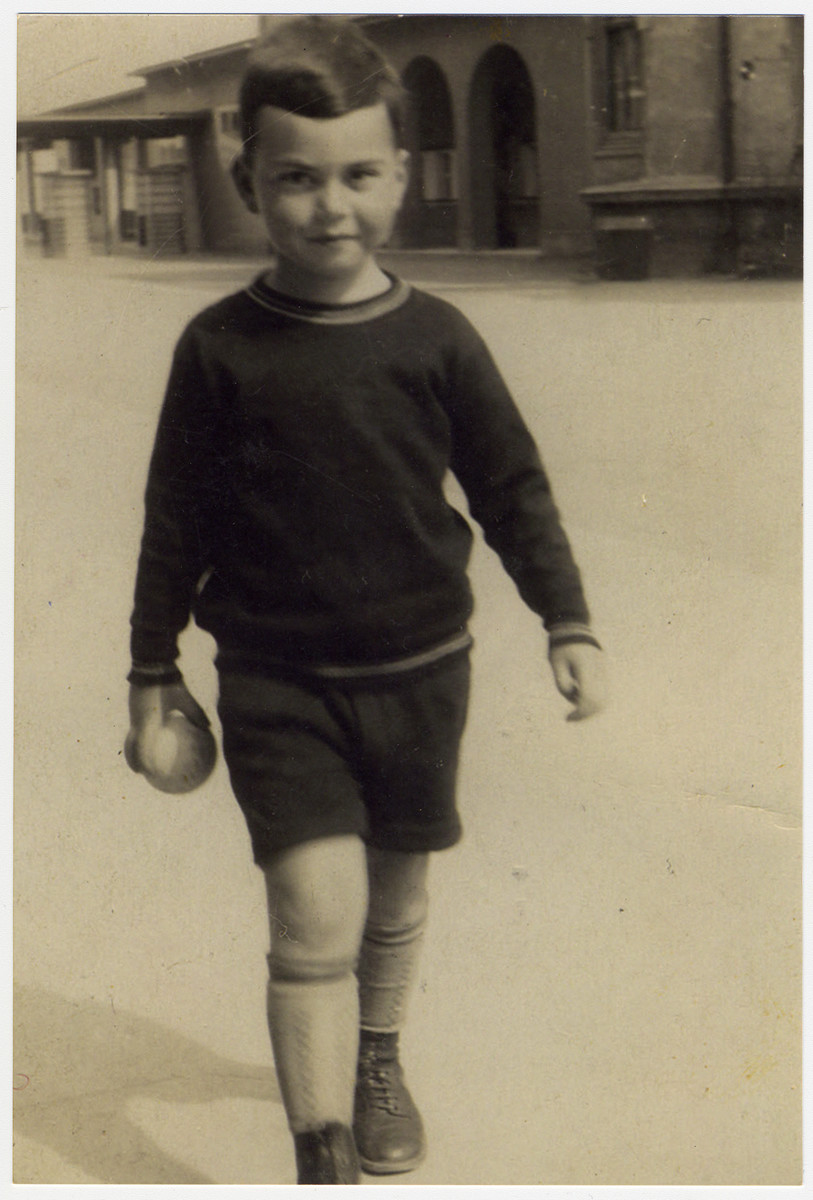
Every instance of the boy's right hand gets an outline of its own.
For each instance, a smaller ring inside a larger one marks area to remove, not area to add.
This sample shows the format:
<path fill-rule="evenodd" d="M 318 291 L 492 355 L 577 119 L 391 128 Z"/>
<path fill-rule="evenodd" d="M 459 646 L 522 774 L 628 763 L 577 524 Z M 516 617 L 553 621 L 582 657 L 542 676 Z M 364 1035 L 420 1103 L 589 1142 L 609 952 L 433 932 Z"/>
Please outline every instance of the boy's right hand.
<path fill-rule="evenodd" d="M 129 696 L 130 728 L 125 741 L 124 752 L 128 766 L 136 773 L 155 775 L 160 772 L 160 764 L 156 756 L 158 735 L 172 712 L 181 712 L 191 724 L 204 731 L 209 731 L 210 721 L 205 711 L 190 693 L 183 682 L 173 684 L 142 687 L 131 686 Z"/>

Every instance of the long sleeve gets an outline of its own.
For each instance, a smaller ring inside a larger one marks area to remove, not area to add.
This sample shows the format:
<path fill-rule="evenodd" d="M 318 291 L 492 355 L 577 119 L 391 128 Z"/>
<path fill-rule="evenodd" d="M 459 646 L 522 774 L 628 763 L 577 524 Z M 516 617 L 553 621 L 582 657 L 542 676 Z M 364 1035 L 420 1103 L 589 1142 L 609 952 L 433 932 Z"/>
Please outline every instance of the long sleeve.
<path fill-rule="evenodd" d="M 144 663 L 172 663 L 178 655 L 177 638 L 189 620 L 195 590 L 208 565 L 214 514 L 223 498 L 218 485 L 218 438 L 219 424 L 216 387 L 195 336 L 188 331 L 177 344 L 150 462 L 145 498 L 145 521 L 136 579 L 131 641 L 132 661 Z"/>
<path fill-rule="evenodd" d="M 466 321 L 451 370 L 447 407 L 452 423 L 452 468 L 466 494 L 472 516 L 481 525 L 487 543 L 496 551 L 526 604 L 542 618 L 547 629 L 566 623 L 589 624 L 589 615 L 579 574 L 551 492 L 551 488 L 534 441 L 482 339 Z"/>

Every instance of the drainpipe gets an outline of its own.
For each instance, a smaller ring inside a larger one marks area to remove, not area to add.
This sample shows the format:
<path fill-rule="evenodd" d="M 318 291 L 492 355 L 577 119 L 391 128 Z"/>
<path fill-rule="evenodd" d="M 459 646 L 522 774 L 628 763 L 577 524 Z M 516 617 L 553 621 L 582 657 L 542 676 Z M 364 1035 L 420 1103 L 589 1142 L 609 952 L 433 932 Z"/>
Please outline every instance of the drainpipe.
<path fill-rule="evenodd" d="M 718 19 L 719 23 L 720 74 L 721 86 L 721 152 L 722 182 L 727 185 L 734 181 L 735 174 L 734 117 L 734 105 L 732 91 L 730 17 L 721 15 Z"/>
<path fill-rule="evenodd" d="M 732 86 L 731 45 L 731 31 L 730 16 L 718 16 L 719 74 L 720 79 L 721 179 L 724 190 L 722 205 L 722 225 L 720 243 L 721 258 L 720 267 L 725 272 L 736 270 L 738 254 L 738 237 L 735 204 L 727 193 L 735 178 L 734 105 Z"/>

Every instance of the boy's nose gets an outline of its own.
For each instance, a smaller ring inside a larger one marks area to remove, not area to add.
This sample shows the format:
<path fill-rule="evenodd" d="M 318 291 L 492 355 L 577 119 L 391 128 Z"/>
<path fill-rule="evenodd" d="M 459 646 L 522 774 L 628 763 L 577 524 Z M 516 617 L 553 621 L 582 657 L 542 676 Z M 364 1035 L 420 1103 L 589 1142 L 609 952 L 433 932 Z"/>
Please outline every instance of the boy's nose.
<path fill-rule="evenodd" d="M 317 197 L 318 207 L 321 214 L 333 218 L 343 216 L 347 211 L 347 191 L 340 180 L 328 180 L 320 188 Z"/>

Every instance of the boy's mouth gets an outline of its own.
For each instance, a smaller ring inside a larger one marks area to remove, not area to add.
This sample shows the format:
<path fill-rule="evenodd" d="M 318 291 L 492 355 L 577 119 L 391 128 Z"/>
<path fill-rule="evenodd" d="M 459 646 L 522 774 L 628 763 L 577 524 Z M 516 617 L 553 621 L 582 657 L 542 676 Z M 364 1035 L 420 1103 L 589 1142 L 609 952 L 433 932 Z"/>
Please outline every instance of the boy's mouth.
<path fill-rule="evenodd" d="M 356 235 L 350 234 L 325 234 L 310 237 L 309 240 L 320 244 L 328 244 L 345 241 L 357 241 Z"/>

